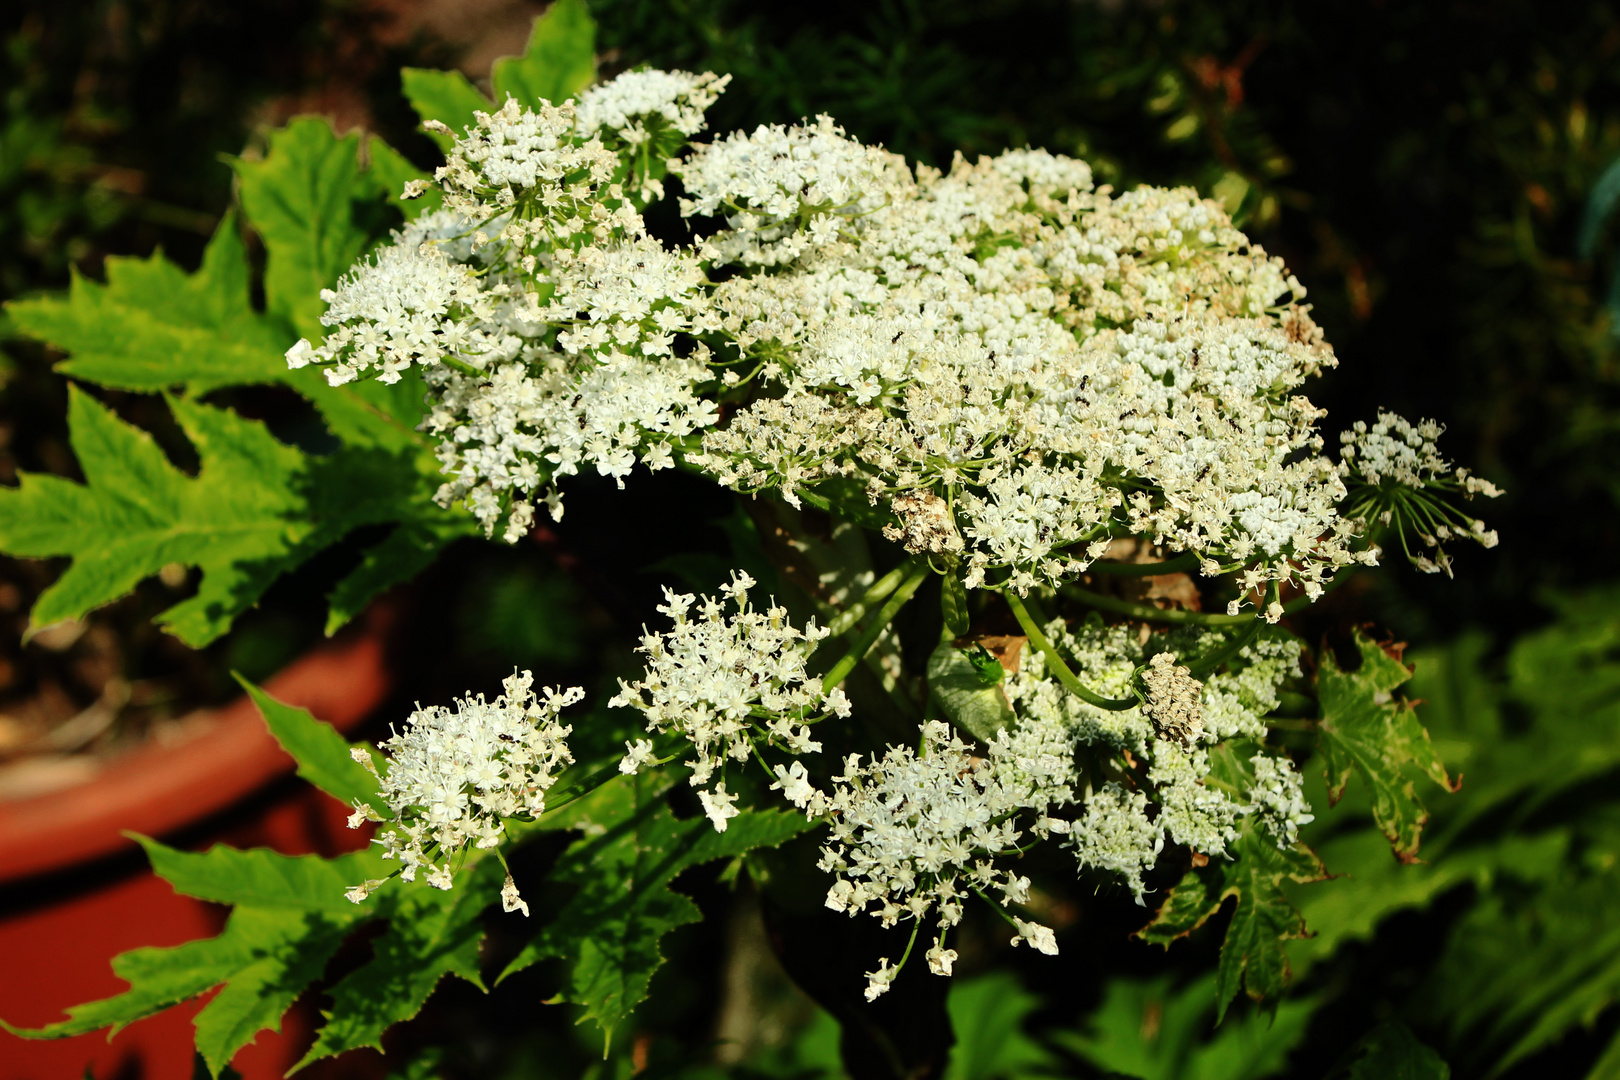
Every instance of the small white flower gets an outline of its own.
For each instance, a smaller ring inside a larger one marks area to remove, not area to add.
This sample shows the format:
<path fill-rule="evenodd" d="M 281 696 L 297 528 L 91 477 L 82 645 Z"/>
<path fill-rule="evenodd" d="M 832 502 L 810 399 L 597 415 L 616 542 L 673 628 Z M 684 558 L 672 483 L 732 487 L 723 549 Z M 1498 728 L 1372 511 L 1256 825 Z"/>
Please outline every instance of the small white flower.
<path fill-rule="evenodd" d="M 881 958 L 879 968 L 875 971 L 866 973 L 868 983 L 865 992 L 865 1000 L 870 1003 L 888 991 L 895 977 L 900 969 L 890 964 L 887 958 Z"/>
<path fill-rule="evenodd" d="M 948 976 L 952 974 L 953 965 L 958 956 L 957 951 L 950 949 L 945 949 L 942 941 L 935 943 L 933 947 L 928 950 L 926 957 L 931 972 L 937 975 Z"/>
<path fill-rule="evenodd" d="M 510 912 L 520 911 L 526 917 L 530 915 L 529 907 L 526 902 L 522 900 L 512 875 L 508 873 L 502 886 L 501 897 L 503 911 Z"/>
<path fill-rule="evenodd" d="M 1010 942 L 1015 946 L 1027 941 L 1033 949 L 1047 955 L 1058 955 L 1059 951 L 1053 931 L 1046 926 L 1014 917 L 1014 923 L 1018 933 Z"/>
<path fill-rule="evenodd" d="M 621 774 L 630 775 L 634 774 L 653 758 L 653 743 L 646 739 L 640 739 L 633 742 L 626 741 L 627 752 L 619 763 L 618 769 Z"/>
<path fill-rule="evenodd" d="M 717 832 L 723 832 L 727 830 L 729 819 L 738 815 L 739 811 L 734 804 L 739 796 L 727 792 L 723 781 L 716 785 L 713 791 L 699 791 L 698 796 L 704 812 Z"/>

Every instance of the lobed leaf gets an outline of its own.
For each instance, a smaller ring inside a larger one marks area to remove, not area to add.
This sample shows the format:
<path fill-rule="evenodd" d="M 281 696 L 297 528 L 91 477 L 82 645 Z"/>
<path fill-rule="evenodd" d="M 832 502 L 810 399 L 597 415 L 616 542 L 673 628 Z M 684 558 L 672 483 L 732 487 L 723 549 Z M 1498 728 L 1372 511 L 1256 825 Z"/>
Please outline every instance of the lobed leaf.
<path fill-rule="evenodd" d="M 1145 941 L 1166 946 L 1203 925 L 1232 896 L 1237 901 L 1223 941 L 1216 977 L 1217 1023 L 1222 1019 L 1241 986 L 1255 1001 L 1280 994 L 1289 979 L 1289 964 L 1283 941 L 1305 936 L 1305 922 L 1284 891 L 1285 882 L 1306 883 L 1322 880 L 1326 875 L 1319 857 L 1302 845 L 1282 849 L 1251 822 L 1246 826 L 1233 848 L 1231 860 L 1214 860 L 1189 872 L 1171 891 L 1158 915 L 1135 936 Z"/>
<path fill-rule="evenodd" d="M 1341 670 L 1330 650 L 1322 649 L 1317 688 L 1322 711 L 1317 745 L 1326 769 L 1330 801 L 1338 802 L 1353 771 L 1361 774 L 1372 791 L 1374 817 L 1403 863 L 1416 860 L 1423 826 L 1430 816 L 1417 796 L 1407 768 L 1414 767 L 1451 792 L 1456 789 L 1410 704 L 1392 699 L 1392 692 L 1411 678 L 1411 670 L 1358 629 L 1354 639 L 1362 660 L 1354 672 Z"/>
<path fill-rule="evenodd" d="M 501 58 L 493 66 L 491 78 L 497 104 L 511 97 L 531 109 L 543 102 L 559 103 L 574 97 L 594 80 L 596 72 L 594 49 L 596 23 L 589 14 L 585 0 L 555 0 L 541 17 L 535 20 L 526 49 L 521 56 Z"/>
<path fill-rule="evenodd" d="M 663 962 L 661 940 L 671 929 L 700 920 L 701 912 L 688 897 L 669 888 L 678 873 L 707 862 L 781 844 L 810 826 L 800 815 L 782 811 L 746 811 L 731 819 L 725 832 L 716 832 L 705 818 L 676 819 L 661 797 L 667 781 L 651 774 L 614 779 L 560 815 L 565 826 L 588 825 L 585 835 L 564 852 L 548 880 L 578 887 L 558 915 L 502 973 L 502 979 L 543 959 L 566 960 L 570 975 L 560 998 L 583 1006 L 583 1017 L 596 1021 L 607 1038 L 646 996 L 650 979 Z"/>
<path fill-rule="evenodd" d="M 358 133 L 339 138 L 324 117 L 300 117 L 269 134 L 269 151 L 260 161 L 232 160 L 239 181 L 242 206 L 266 245 L 265 294 L 269 313 L 282 318 L 301 336 L 317 341 L 325 334 L 319 321 L 325 305 L 319 294 L 349 268 L 381 230 L 383 218 L 366 210 L 381 210 L 379 197 L 385 194 L 375 176 L 360 169 Z"/>
<path fill-rule="evenodd" d="M 343 896 L 347 889 L 362 880 L 387 875 L 386 865 L 379 855 L 367 850 L 328 859 L 315 855 L 287 856 L 266 848 L 245 850 L 217 844 L 203 852 L 184 852 L 147 837 L 135 836 L 145 850 L 155 873 L 171 884 L 179 894 L 222 903 L 254 908 L 289 909 L 322 912 L 352 920 L 361 910 Z"/>
<path fill-rule="evenodd" d="M 35 1030 L 6 1029 L 24 1038 L 64 1038 L 110 1027 L 109 1037 L 127 1025 L 223 984 L 221 991 L 196 1017 L 197 1047 L 216 1078 L 238 1050 L 264 1029 L 277 1030 L 283 1012 L 320 974 L 360 912 L 347 916 L 328 912 L 241 906 L 234 909 L 220 935 L 170 948 L 141 948 L 113 958 L 113 972 L 130 984 L 130 989 L 115 996 L 68 1009 L 69 1019 Z"/>
<path fill-rule="evenodd" d="M 476 122 L 475 111 L 491 112 L 497 107 L 460 72 L 406 67 L 401 70 L 401 90 L 423 122 L 436 121 L 445 125 L 455 133 L 462 133 Z M 446 153 L 454 143 L 454 135 L 429 130 L 428 134 Z"/>
<path fill-rule="evenodd" d="M 471 873 L 460 875 L 455 890 L 444 892 L 420 885 L 391 891 L 380 908 L 389 921 L 386 932 L 374 940 L 372 960 L 337 983 L 331 989 L 332 1006 L 312 1048 L 294 1068 L 295 1072 L 320 1059 L 361 1047 L 381 1048 L 381 1035 L 391 1025 L 415 1017 L 444 975 L 456 975 L 483 989 L 478 963 L 483 936 L 481 912 L 498 898 L 505 872 L 497 859 L 483 859 Z"/>

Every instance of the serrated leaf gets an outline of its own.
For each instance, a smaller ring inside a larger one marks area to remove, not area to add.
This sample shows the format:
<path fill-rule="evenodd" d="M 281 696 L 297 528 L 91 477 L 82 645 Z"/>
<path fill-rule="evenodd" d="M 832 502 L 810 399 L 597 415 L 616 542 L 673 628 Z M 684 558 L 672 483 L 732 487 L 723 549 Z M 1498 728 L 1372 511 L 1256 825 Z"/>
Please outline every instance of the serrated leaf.
<path fill-rule="evenodd" d="M 1361 1039 L 1345 1058 L 1329 1075 L 1328 1080 L 1450 1080 L 1451 1070 L 1435 1051 L 1418 1040 L 1404 1024 L 1391 1020 L 1381 1024 Z"/>
<path fill-rule="evenodd" d="M 1000 685 L 985 685 L 977 667 L 966 651 L 945 641 L 935 648 L 929 659 L 927 668 L 928 686 L 951 723 L 986 744 L 1014 719 L 1011 707 Z"/>
<path fill-rule="evenodd" d="M 296 761 L 298 775 L 347 806 L 366 801 L 380 814 L 389 815 L 389 809 L 379 795 L 379 782 L 374 774 L 351 756 L 353 748 L 365 745 L 350 743 L 330 725 L 316 719 L 307 710 L 282 703 L 237 674 L 237 680 L 251 697 L 278 743 Z M 362 878 L 353 878 L 348 884 L 356 884 Z"/>
<path fill-rule="evenodd" d="M 669 931 L 702 918 L 691 899 L 668 888 L 678 874 L 692 867 L 781 843 L 810 827 L 801 815 L 779 811 L 746 811 L 729 820 L 726 832 L 716 832 L 706 818 L 679 820 L 671 814 L 661 795 L 666 781 L 653 774 L 615 779 L 569 808 L 570 820 L 586 826 L 586 834 L 563 853 L 548 880 L 579 887 L 557 916 L 501 974 L 502 979 L 543 959 L 565 960 L 570 974 L 560 997 L 583 1006 L 583 1017 L 596 1021 L 607 1038 L 645 997 L 651 978 L 663 962 L 661 940 Z"/>
<path fill-rule="evenodd" d="M 501 58 L 493 66 L 491 78 L 497 103 L 502 103 L 510 96 L 531 109 L 543 101 L 558 103 L 574 97 L 595 79 L 595 25 L 584 0 L 555 0 L 535 22 L 526 48 L 522 56 Z"/>
<path fill-rule="evenodd" d="M 1358 629 L 1354 634 L 1362 665 L 1350 673 L 1340 668 L 1330 650 L 1322 649 L 1317 683 L 1321 710 L 1318 744 L 1325 765 L 1330 800 L 1338 802 L 1353 771 L 1361 773 L 1371 789 L 1374 817 L 1402 861 L 1414 861 L 1428 814 L 1417 796 L 1407 768 L 1414 767 L 1451 792 L 1456 789 L 1410 704 L 1392 699 L 1392 692 L 1411 678 L 1411 671 Z"/>
<path fill-rule="evenodd" d="M 276 440 L 261 423 L 180 398 L 169 399 L 172 412 L 199 455 L 200 471 L 191 478 L 172 465 L 147 433 L 129 425 L 75 386 L 69 389 L 70 440 L 87 483 L 81 485 L 56 476 L 23 474 L 16 489 L 0 489 L 0 550 L 23 557 L 72 556 L 68 570 L 40 598 L 31 615 L 33 629 L 81 615 L 128 593 L 139 581 L 171 563 L 200 567 L 204 573 L 197 592 L 156 619 L 187 644 L 200 648 L 225 632 L 237 614 L 255 604 L 270 582 L 356 527 L 424 513 L 438 520 L 444 513 L 431 505 L 411 451 L 392 453 L 382 449 L 350 449 L 315 459 Z"/>
<path fill-rule="evenodd" d="M 496 107 L 461 72 L 406 67 L 401 72 L 401 90 L 423 122 L 436 121 L 445 125 L 458 136 L 475 123 L 475 111 L 492 112 Z M 428 134 L 446 153 L 454 143 L 454 135 L 429 130 Z"/>
<path fill-rule="evenodd" d="M 381 1036 L 388 1027 L 416 1016 L 443 976 L 455 975 L 483 988 L 478 965 L 483 933 L 481 912 L 498 898 L 504 872 L 498 860 L 485 859 L 470 873 L 458 876 L 455 889 L 446 892 L 419 885 L 392 891 L 384 911 L 389 920 L 388 930 L 373 941 L 373 959 L 331 987 L 332 1006 L 313 1046 L 292 1071 L 298 1071 L 314 1061 L 360 1047 L 381 1048 Z"/>
<path fill-rule="evenodd" d="M 273 908 L 237 907 L 220 935 L 170 948 L 142 948 L 121 954 L 112 961 L 113 972 L 131 985 L 123 994 L 67 1009 L 70 1019 L 35 1030 L 6 1029 L 25 1038 L 63 1038 L 111 1027 L 109 1037 L 129 1024 L 223 984 L 224 988 L 196 1017 L 197 1045 L 214 1076 L 262 1029 L 277 1030 L 282 1013 L 320 974 L 355 920 L 330 913 Z"/>
<path fill-rule="evenodd" d="M 225 216 L 210 243 L 199 271 L 189 276 L 157 253 L 148 259 L 109 257 L 105 285 L 75 276 L 68 294 L 14 302 L 9 308 L 21 330 L 70 354 L 56 369 L 74 377 L 116 389 L 155 392 L 181 387 L 196 396 L 228 385 L 284 384 L 311 400 L 334 433 L 345 443 L 418 450 L 424 474 L 437 473 L 437 465 L 415 428 L 422 414 L 424 387 L 416 372 L 391 388 L 373 381 L 332 388 L 317 368 L 288 369 L 284 353 L 296 338 L 281 321 L 252 310 L 246 255 L 232 215 Z"/>
<path fill-rule="evenodd" d="M 481 535 L 477 521 L 469 514 L 447 512 L 437 517 L 424 516 L 415 520 L 402 522 L 383 540 L 369 548 L 358 565 L 337 583 L 330 595 L 326 632 L 329 636 L 359 613 L 372 599 L 392 586 L 410 579 L 433 562 L 447 545 L 460 538 Z"/>
<path fill-rule="evenodd" d="M 1135 936 L 1147 942 L 1166 946 L 1198 928 L 1219 910 L 1228 896 L 1238 899 L 1222 945 L 1216 980 L 1218 1024 L 1241 987 L 1256 1001 L 1280 994 L 1290 976 L 1283 942 L 1306 934 L 1305 922 L 1284 891 L 1285 882 L 1304 883 L 1322 880 L 1326 875 L 1320 859 L 1302 844 L 1282 850 L 1254 824 L 1249 822 L 1231 849 L 1232 860 L 1211 860 L 1207 865 L 1194 868 L 1173 888 L 1155 919 Z"/>
<path fill-rule="evenodd" d="M 331 858 L 313 855 L 287 856 L 267 848 L 240 849 L 218 844 L 201 853 L 176 850 L 148 837 L 134 836 L 144 847 L 155 873 L 170 883 L 179 894 L 226 904 L 260 908 L 289 909 L 326 912 L 351 920 L 362 912 L 343 895 L 347 889 L 363 880 L 385 876 L 388 871 L 380 855 L 368 850 Z"/>
<path fill-rule="evenodd" d="M 1255 1009 L 1211 1032 L 1214 974 L 1210 973 L 1178 987 L 1172 974 L 1153 979 L 1113 979 L 1105 987 L 1103 1001 L 1087 1019 L 1082 1030 L 1054 1033 L 1059 1044 L 1109 1074 L 1145 1080 L 1258 1080 L 1284 1072 L 1290 1051 L 1303 1040 L 1321 999 L 1281 1001 L 1273 1016 Z"/>
<path fill-rule="evenodd" d="M 156 251 L 147 259 L 113 256 L 105 261 L 106 284 L 94 283 L 75 273 L 68 293 L 11 302 L 7 308 L 20 331 L 72 354 L 55 368 L 65 374 L 120 389 L 159 391 L 182 385 L 199 394 L 222 386 L 290 381 L 283 353 L 290 343 L 283 329 L 253 311 L 250 303 L 247 261 L 234 216 L 227 213 L 217 228 L 197 273 L 188 275 Z"/>
<path fill-rule="evenodd" d="M 375 176 L 360 169 L 358 134 L 338 138 L 326 118 L 300 117 L 269 135 L 269 151 L 261 161 L 232 160 L 239 179 L 241 200 L 250 222 L 263 239 L 268 254 L 264 288 L 269 312 L 286 320 L 298 335 L 318 341 L 324 332 L 319 320 L 325 306 L 319 294 L 351 266 L 383 227 L 381 189 Z"/>

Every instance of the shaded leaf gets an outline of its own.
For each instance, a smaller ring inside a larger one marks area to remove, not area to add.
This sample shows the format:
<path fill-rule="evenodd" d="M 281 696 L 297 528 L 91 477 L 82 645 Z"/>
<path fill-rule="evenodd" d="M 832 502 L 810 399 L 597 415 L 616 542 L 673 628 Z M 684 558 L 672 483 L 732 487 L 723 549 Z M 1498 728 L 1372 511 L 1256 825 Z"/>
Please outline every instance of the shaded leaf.
<path fill-rule="evenodd" d="M 1360 773 L 1371 788 L 1374 818 L 1391 843 L 1398 858 L 1406 862 L 1416 858 L 1422 827 L 1429 815 L 1418 798 L 1407 768 L 1414 767 L 1448 790 L 1456 790 L 1410 704 L 1393 699 L 1392 693 L 1412 676 L 1410 670 L 1358 629 L 1354 638 L 1362 663 L 1353 673 L 1340 669 L 1330 649 L 1321 650 L 1318 689 L 1321 710 L 1318 745 L 1326 768 L 1330 800 L 1338 802 L 1353 771 Z"/>
<path fill-rule="evenodd" d="M 1255 1009 L 1212 1030 L 1214 974 L 1206 974 L 1177 989 L 1172 975 L 1149 980 L 1115 979 L 1107 984 L 1102 1002 L 1078 1032 L 1058 1032 L 1054 1038 L 1060 1045 L 1107 1073 L 1147 1080 L 1258 1080 L 1284 1072 L 1290 1052 L 1303 1041 L 1320 1000 L 1284 1000 L 1272 1016 Z"/>
<path fill-rule="evenodd" d="M 1345 1058 L 1329 1075 L 1328 1080 L 1449 1080 L 1452 1071 L 1436 1052 L 1419 1041 L 1406 1026 L 1398 1021 L 1385 1021 L 1362 1038 Z"/>
<path fill-rule="evenodd" d="M 980 741 L 988 743 L 999 731 L 1013 721 L 1012 709 L 1000 685 L 987 685 L 968 651 L 957 648 L 948 640 L 935 648 L 928 661 L 927 674 L 930 693 L 934 695 L 950 722 Z"/>
<path fill-rule="evenodd" d="M 478 963 L 483 934 L 481 914 L 497 898 L 505 873 L 497 859 L 484 859 L 471 872 L 459 875 L 454 889 L 447 892 L 420 885 L 390 891 L 379 908 L 389 921 L 387 931 L 373 941 L 373 959 L 335 984 L 330 991 L 332 1006 L 315 1042 L 294 1072 L 319 1059 L 364 1046 L 381 1049 L 381 1036 L 390 1025 L 415 1017 L 444 975 L 456 975 L 483 989 Z"/>
<path fill-rule="evenodd" d="M 460 538 L 481 535 L 482 531 L 471 514 L 448 511 L 433 516 L 434 507 L 425 507 L 420 517 L 401 523 L 383 540 L 367 549 L 359 564 L 339 581 L 329 596 L 329 610 L 325 632 L 330 636 L 361 611 L 375 597 L 393 586 L 409 580 L 433 563 L 445 546 Z"/>
<path fill-rule="evenodd" d="M 542 101 L 558 103 L 574 97 L 595 79 L 594 41 L 596 25 L 589 13 L 585 0 L 555 0 L 535 22 L 526 48 L 522 56 L 501 58 L 494 63 L 491 78 L 497 105 L 510 97 L 533 109 Z"/>
<path fill-rule="evenodd" d="M 668 888 L 682 871 L 718 859 L 780 844 L 810 827 L 801 815 L 780 811 L 746 811 L 729 820 L 726 832 L 716 832 L 706 818 L 676 819 L 661 797 L 667 781 L 651 774 L 616 778 L 556 816 L 563 827 L 587 826 L 585 834 L 564 852 L 548 880 L 578 887 L 556 917 L 502 973 L 501 979 L 546 958 L 566 961 L 570 975 L 560 997 L 583 1006 L 583 1017 L 595 1020 L 608 1037 L 645 997 L 651 977 L 662 964 L 661 939 L 674 928 L 700 920 L 701 914 L 689 897 Z"/>
<path fill-rule="evenodd" d="M 943 1080 L 1006 1080 L 1052 1072 L 1056 1057 L 1023 1029 L 1031 1014 L 1043 1004 L 1039 997 L 1024 990 L 1014 975 L 1003 971 L 953 983 L 947 1004 L 955 1039 Z"/>
<path fill-rule="evenodd" d="M 436 188 L 430 187 L 417 197 L 407 200 L 402 197 L 402 190 L 407 182 L 415 180 L 431 180 L 431 175 L 418 169 L 401 154 L 378 136 L 371 136 L 365 145 L 370 170 L 378 186 L 393 206 L 409 221 L 424 213 L 432 212 L 442 207 L 442 193 Z"/>
<path fill-rule="evenodd" d="M 1322 880 L 1325 874 L 1321 861 L 1303 844 L 1282 850 L 1252 822 L 1248 824 L 1231 850 L 1232 860 L 1211 860 L 1207 865 L 1194 868 L 1172 889 L 1158 915 L 1136 936 L 1145 941 L 1166 946 L 1200 926 L 1218 911 L 1228 896 L 1238 899 L 1222 945 L 1216 979 L 1218 1024 L 1241 986 L 1255 1001 L 1280 994 L 1289 979 L 1289 965 L 1283 942 L 1306 934 L 1305 922 L 1284 891 L 1285 882 L 1305 883 Z"/>

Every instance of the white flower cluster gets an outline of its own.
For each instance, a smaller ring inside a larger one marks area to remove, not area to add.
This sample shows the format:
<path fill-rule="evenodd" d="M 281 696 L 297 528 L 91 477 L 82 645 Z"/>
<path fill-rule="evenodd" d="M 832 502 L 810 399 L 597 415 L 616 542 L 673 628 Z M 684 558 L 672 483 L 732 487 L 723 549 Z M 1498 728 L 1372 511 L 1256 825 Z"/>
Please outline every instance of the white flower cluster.
<path fill-rule="evenodd" d="M 1043 628 L 1057 650 L 1087 686 L 1106 696 L 1127 697 L 1134 674 L 1140 671 L 1150 694 L 1143 707 L 1112 712 L 1092 705 L 1067 691 L 1050 671 L 1042 653 L 1030 651 L 1003 684 L 1022 731 L 1041 732 L 1059 744 L 1089 746 L 1116 762 L 1117 774 L 1074 801 L 1084 812 L 1065 828 L 1079 865 L 1118 876 L 1141 902 L 1144 891 L 1143 874 L 1154 866 L 1168 840 L 1210 857 L 1225 856 L 1243 816 L 1257 812 L 1282 831 L 1310 819 L 1290 763 L 1261 753 L 1255 760 L 1256 785 L 1250 792 L 1233 788 L 1212 778 L 1209 748 L 1228 739 L 1255 740 L 1265 737 L 1264 715 L 1277 706 L 1280 683 L 1299 674 L 1300 643 L 1280 631 L 1264 631 L 1241 649 L 1228 670 L 1199 683 L 1174 658 L 1208 652 L 1223 640 L 1219 634 L 1192 628 L 1141 637 L 1134 626 L 1088 622 L 1071 630 L 1059 619 Z"/>
<path fill-rule="evenodd" d="M 964 900 L 972 893 L 994 892 L 1002 903 L 1021 904 L 1028 900 L 1029 879 L 996 865 L 995 856 L 1016 851 L 1022 833 L 1016 815 L 1070 799 L 1075 771 L 1069 746 L 1050 747 L 1015 736 L 993 742 L 988 759 L 975 757 L 966 743 L 943 722 L 927 721 L 921 730 L 922 752 L 898 746 L 862 765 L 858 753 L 849 756 L 829 795 L 809 787 L 787 794 L 810 815 L 829 818 L 830 832 L 818 866 L 838 875 L 825 900 L 828 908 L 853 915 L 875 904 L 874 914 L 888 927 L 903 919 L 934 918 L 937 934 L 928 959 L 934 972 L 947 975 L 955 953 L 944 948 L 944 933 L 961 920 Z M 1049 928 L 1026 922 L 1019 937 L 1054 955 L 1058 948 Z M 893 974 L 886 959 L 868 985 L 868 1001 L 885 991 Z M 1042 812 L 1039 830 L 1046 832 L 1051 822 Z"/>
<path fill-rule="evenodd" d="M 620 680 L 620 690 L 609 706 L 638 708 L 646 715 L 649 732 L 682 734 L 695 750 L 690 781 L 695 788 L 707 785 L 726 760 L 745 761 L 755 752 L 756 741 L 796 754 L 819 751 L 820 743 L 811 738 L 810 724 L 828 715 L 848 716 L 849 702 L 839 687 L 824 693 L 818 681 L 807 674 L 805 662 L 813 647 L 829 632 L 812 622 L 801 632 L 788 619 L 786 609 L 776 605 L 757 612 L 749 603 L 748 590 L 756 584 L 747 574 L 734 571 L 731 583 L 720 588 L 724 599 L 665 591 L 666 602 L 657 609 L 675 623 L 665 634 L 646 633 L 638 650 L 648 659 L 646 675 L 633 683 Z M 700 793 L 706 813 L 721 832 L 736 811 L 722 781 L 713 791 Z M 629 745 L 626 771 L 631 771 L 651 748 Z M 727 615 L 727 602 L 735 609 Z"/>
<path fill-rule="evenodd" d="M 1444 500 L 1454 494 L 1468 500 L 1479 494 L 1494 498 L 1502 493 L 1494 485 L 1447 461 L 1438 451 L 1437 441 L 1445 428 L 1431 419 L 1414 424 L 1395 414 L 1381 409 L 1373 425 L 1360 421 L 1341 434 L 1341 474 L 1353 487 L 1346 513 L 1395 530 L 1408 558 L 1423 572 L 1451 574 L 1451 560 L 1441 545 L 1453 539 L 1470 539 L 1489 549 L 1498 543 L 1497 533 Z M 1413 553 L 1409 541 L 1415 537 L 1429 553 Z"/>
<path fill-rule="evenodd" d="M 479 696 L 456 700 L 454 707 L 418 708 L 406 722 L 406 728 L 380 744 L 391 760 L 380 776 L 380 792 L 393 814 L 375 841 L 383 847 L 383 857 L 401 861 L 400 877 L 410 882 L 420 870 L 429 884 L 442 889 L 452 888 L 451 861 L 469 843 L 482 850 L 496 847 L 503 836 L 505 818 L 540 815 L 545 810 L 545 797 L 559 770 L 574 760 L 565 741 L 572 729 L 559 721 L 560 711 L 584 698 L 581 688 L 532 690 L 532 675 L 525 670 L 504 680 L 502 694 L 490 702 Z M 362 804 L 349 821 L 352 828 L 367 818 L 377 819 L 374 811 Z M 508 910 L 526 909 L 508 880 L 509 896 L 503 895 Z M 348 893 L 358 903 L 377 883 L 370 881 Z M 356 748 L 355 759 L 376 772 L 368 752 Z"/>
<path fill-rule="evenodd" d="M 723 214 L 730 228 L 706 240 L 700 252 L 706 260 L 768 266 L 790 263 L 809 248 L 832 242 L 849 223 L 882 207 L 886 188 L 909 177 L 901 158 L 850 139 L 830 117 L 822 115 L 811 125 L 787 127 L 780 125 L 759 126 L 751 135 L 738 132 L 716 142 L 694 147 L 691 157 L 672 170 L 683 180 L 688 196 L 680 202 L 683 216 Z"/>
<path fill-rule="evenodd" d="M 1289 759 L 1263 754 L 1254 755 L 1250 762 L 1254 775 L 1254 782 L 1249 793 L 1250 804 L 1259 821 L 1273 836 L 1280 847 L 1290 847 L 1297 843 L 1299 827 L 1314 820 L 1302 792 L 1302 778 Z"/>
<path fill-rule="evenodd" d="M 1401 430 L 1363 432 L 1343 471 L 1323 455 L 1317 410 L 1297 392 L 1304 380 L 1335 362 L 1293 276 L 1230 224 L 1220 206 L 1187 189 L 1096 189 L 1085 163 L 1029 148 L 936 172 L 850 138 L 829 118 L 738 133 L 676 153 L 726 82 L 709 74 L 632 71 L 569 102 L 478 113 L 435 176 L 446 210 L 430 229 L 405 232 L 331 291 L 327 342 L 294 346 L 289 363 L 324 362 L 335 381 L 423 366 L 433 396 L 428 421 L 449 479 L 438 494 L 514 540 L 529 527 L 535 496 L 560 513 L 556 479 L 590 466 L 621 481 L 637 463 L 664 468 L 680 457 L 740 491 L 775 490 L 796 505 L 802 490 L 841 477 L 893 512 L 907 547 L 959 561 L 969 587 L 1053 585 L 1082 571 L 1122 531 L 1201 556 L 1204 573 L 1238 572 L 1241 597 L 1290 579 L 1315 598 L 1335 570 L 1377 557 L 1357 536 L 1371 519 L 1341 512 L 1348 478 L 1386 474 L 1378 437 L 1395 447 Z M 683 215 L 721 217 L 725 226 L 688 249 L 652 238 L 626 183 L 656 198 L 664 167 L 684 184 Z M 1483 528 L 1448 519 L 1432 527 L 1485 538 Z M 1458 476 L 1471 494 L 1489 485 Z"/>
<path fill-rule="evenodd" d="M 1315 596 L 1334 569 L 1372 557 L 1353 548 L 1354 528 L 1336 513 L 1345 488 L 1313 425 L 1321 414 L 1294 390 L 1335 359 L 1299 301 L 1304 288 L 1232 226 L 1218 206 L 1184 190 L 1141 189 L 1119 196 L 1093 189 L 1084 163 L 1030 150 L 914 175 L 871 152 L 863 159 L 840 143 L 823 151 L 849 186 L 864 182 L 859 218 L 849 227 L 819 231 L 795 185 L 791 151 L 835 131 L 823 125 L 772 133 L 783 154 L 761 161 L 753 140 L 740 137 L 697 150 L 687 173 L 703 194 L 683 207 L 694 214 L 778 195 L 768 215 L 744 215 L 780 246 L 797 226 L 794 261 L 779 272 L 735 277 L 716 288 L 714 302 L 726 333 L 774 389 L 707 434 L 695 461 L 738 490 L 778 489 L 792 502 L 800 489 L 836 475 L 856 479 L 874 503 L 888 502 L 906 529 L 917 490 L 928 488 L 957 515 L 971 586 L 1004 569 L 1018 590 L 1072 576 L 1102 552 L 1109 529 L 1124 529 L 1206 557 L 1208 566 L 1247 564 L 1250 583 L 1293 578 Z M 704 247 L 705 256 L 748 264 L 788 259 L 740 227 Z M 853 185 L 836 196 L 856 205 Z"/>
<path fill-rule="evenodd" d="M 659 122 L 684 136 L 693 136 L 705 127 L 704 115 L 730 81 L 730 76 L 645 69 L 627 72 L 610 82 L 588 88 L 580 95 L 576 110 L 576 126 L 585 133 L 610 133 L 628 143 L 639 145 L 649 138 L 648 124 Z"/>
<path fill-rule="evenodd" d="M 320 321 L 332 330 L 317 348 L 301 338 L 287 353 L 288 367 L 299 368 L 311 363 L 331 364 L 326 376 L 332 385 L 341 385 L 373 371 L 380 382 L 395 383 L 413 364 L 436 365 L 446 357 L 464 360 L 479 357 L 495 343 L 485 340 L 498 296 L 483 289 L 472 267 L 450 260 L 444 252 L 413 237 L 395 233 L 395 242 L 354 266 L 333 289 L 322 290 L 321 297 L 328 306 Z"/>

